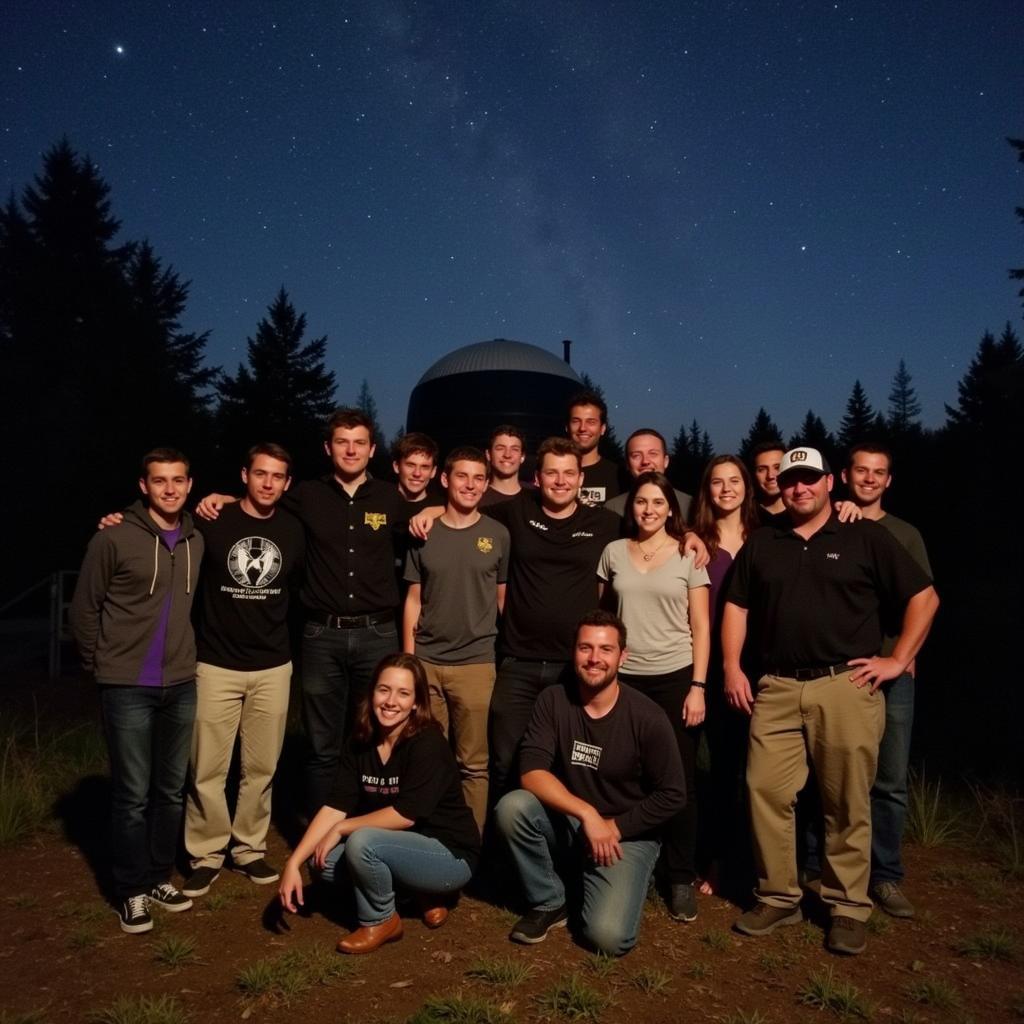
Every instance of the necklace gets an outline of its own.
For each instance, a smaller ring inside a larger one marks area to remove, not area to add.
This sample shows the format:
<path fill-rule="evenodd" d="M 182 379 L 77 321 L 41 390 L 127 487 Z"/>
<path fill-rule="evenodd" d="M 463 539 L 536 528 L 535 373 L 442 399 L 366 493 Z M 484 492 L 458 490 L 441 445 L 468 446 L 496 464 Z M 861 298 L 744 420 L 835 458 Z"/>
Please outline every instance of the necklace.
<path fill-rule="evenodd" d="M 638 540 L 635 542 L 644 562 L 648 564 L 665 545 L 667 543 L 664 539 L 654 550 L 648 553 L 644 550 L 642 542 Z"/>

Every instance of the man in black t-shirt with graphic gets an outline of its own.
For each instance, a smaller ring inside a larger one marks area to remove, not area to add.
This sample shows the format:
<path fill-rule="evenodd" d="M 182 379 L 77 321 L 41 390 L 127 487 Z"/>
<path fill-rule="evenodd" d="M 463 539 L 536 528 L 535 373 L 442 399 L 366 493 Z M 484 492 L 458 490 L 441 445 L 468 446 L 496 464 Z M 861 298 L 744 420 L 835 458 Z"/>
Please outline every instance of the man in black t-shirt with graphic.
<path fill-rule="evenodd" d="M 599 455 L 599 443 L 607 431 L 607 406 L 602 397 L 592 391 L 582 391 L 573 396 L 568 404 L 566 433 L 580 450 L 583 478 L 580 490 L 580 500 L 587 505 L 601 507 L 609 499 L 619 494 L 622 489 L 622 476 L 619 466 Z"/>
<path fill-rule="evenodd" d="M 566 887 L 555 868 L 565 854 L 581 856 L 568 870 L 581 870 L 583 897 L 580 911 L 583 941 L 604 955 L 622 955 L 634 947 L 651 874 L 658 856 L 660 827 L 682 808 L 687 795 L 681 762 L 670 724 L 659 706 L 637 690 L 619 685 L 618 671 L 627 654 L 625 625 L 609 611 L 596 611 L 583 616 L 576 631 L 574 654 L 575 682 L 567 687 L 548 687 L 539 697 L 521 748 L 521 788 L 506 795 L 495 809 L 497 828 L 508 844 L 519 873 L 529 911 L 511 930 L 511 940 L 531 945 L 543 941 L 551 929 L 567 923 Z"/>
<path fill-rule="evenodd" d="M 264 442 L 251 448 L 241 477 L 247 491 L 240 501 L 225 508 L 216 521 L 199 521 L 206 544 L 197 621 L 197 710 L 191 750 L 191 783 L 186 802 L 185 842 L 193 872 L 181 890 L 192 898 L 206 893 L 221 871 L 229 845 L 233 866 L 256 884 L 272 884 L 280 875 L 264 860 L 271 807 L 271 786 L 284 738 L 292 670 L 288 624 L 289 592 L 304 561 L 304 535 L 300 522 L 277 506 L 291 482 L 291 455 L 281 446 Z M 234 816 L 229 811 L 225 788 L 236 736 L 240 737 L 241 774 Z"/>

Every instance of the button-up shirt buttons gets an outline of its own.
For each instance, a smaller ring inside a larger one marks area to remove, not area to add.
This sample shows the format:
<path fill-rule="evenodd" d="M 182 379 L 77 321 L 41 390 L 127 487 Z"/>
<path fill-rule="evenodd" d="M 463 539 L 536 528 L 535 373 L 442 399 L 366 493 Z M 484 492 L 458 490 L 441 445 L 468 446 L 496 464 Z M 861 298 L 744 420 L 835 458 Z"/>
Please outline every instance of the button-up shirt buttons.
<path fill-rule="evenodd" d="M 349 553 L 354 553 L 354 549 L 350 548 L 349 550 L 348 548 Z"/>
<path fill-rule="evenodd" d="M 354 576 L 354 572 L 352 571 L 351 571 L 347 574 L 351 577 Z"/>
<path fill-rule="evenodd" d="M 349 593 L 351 594 L 348 595 L 350 599 L 352 599 L 354 598 L 354 594 Z"/>

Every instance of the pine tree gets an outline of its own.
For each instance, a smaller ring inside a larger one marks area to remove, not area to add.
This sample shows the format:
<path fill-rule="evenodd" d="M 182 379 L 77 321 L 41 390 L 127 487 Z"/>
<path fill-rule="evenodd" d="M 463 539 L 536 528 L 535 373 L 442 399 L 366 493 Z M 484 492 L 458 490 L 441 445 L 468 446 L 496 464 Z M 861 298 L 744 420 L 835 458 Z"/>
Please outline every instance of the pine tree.
<path fill-rule="evenodd" d="M 877 423 L 875 413 L 859 380 L 856 379 L 846 405 L 846 411 L 840 423 L 837 440 L 842 451 L 848 451 L 853 444 L 873 438 L 877 431 Z"/>
<path fill-rule="evenodd" d="M 788 447 L 809 446 L 817 449 L 823 453 L 833 469 L 837 468 L 836 463 L 837 445 L 835 436 L 829 431 L 821 418 L 809 409 L 800 427 L 789 440 Z"/>
<path fill-rule="evenodd" d="M 380 422 L 378 408 L 367 381 L 364 377 L 354 406 L 361 410 L 371 421 L 373 425 L 373 435 L 375 439 L 376 449 L 369 466 L 371 472 L 376 478 L 389 479 L 393 477 L 392 462 L 390 454 Z"/>
<path fill-rule="evenodd" d="M 1020 438 L 1022 430 L 1021 406 L 1024 401 L 1024 349 L 1008 322 L 998 341 L 989 331 L 985 333 L 967 372 L 958 385 L 958 399 L 956 407 L 946 406 L 949 428 L 984 445 L 995 444 L 1006 453 L 1007 458 L 1015 459 L 1019 452 L 1012 439 Z"/>
<path fill-rule="evenodd" d="M 740 444 L 739 455 L 745 462 L 749 463 L 753 449 L 759 444 L 766 442 L 774 442 L 779 444 L 780 448 L 785 448 L 781 430 L 762 406 L 758 412 L 746 436 Z"/>
<path fill-rule="evenodd" d="M 897 436 L 920 430 L 918 419 L 921 413 L 921 406 L 911 382 L 911 376 L 903 359 L 901 359 L 889 394 L 889 414 L 887 422 L 890 431 Z"/>
<path fill-rule="evenodd" d="M 696 493 L 704 467 L 713 454 L 713 449 L 708 432 L 700 427 L 695 418 L 688 427 L 685 422 L 680 428 L 671 445 L 669 453 L 670 459 L 667 474 L 674 487 L 690 494 Z"/>
<path fill-rule="evenodd" d="M 325 368 L 326 335 L 305 343 L 306 316 L 297 313 L 283 286 L 258 324 L 255 336 L 247 339 L 247 364 L 240 364 L 235 376 L 225 375 L 217 385 L 220 401 L 218 412 L 222 443 L 230 465 L 237 467 L 246 449 L 258 441 L 273 441 L 284 445 L 293 455 L 295 475 L 312 476 L 323 468 L 322 439 L 324 422 L 334 408 L 335 374 Z"/>
<path fill-rule="evenodd" d="M 1017 151 L 1019 161 L 1024 163 L 1024 139 L 1007 139 L 1008 143 Z M 1009 275 L 1012 280 L 1024 281 L 1024 268 L 1015 268 L 1009 270 Z M 1024 224 L 1024 207 L 1019 206 L 1015 208 L 1015 212 L 1019 220 Z M 1018 293 L 1019 296 L 1024 297 L 1024 286 Z"/>

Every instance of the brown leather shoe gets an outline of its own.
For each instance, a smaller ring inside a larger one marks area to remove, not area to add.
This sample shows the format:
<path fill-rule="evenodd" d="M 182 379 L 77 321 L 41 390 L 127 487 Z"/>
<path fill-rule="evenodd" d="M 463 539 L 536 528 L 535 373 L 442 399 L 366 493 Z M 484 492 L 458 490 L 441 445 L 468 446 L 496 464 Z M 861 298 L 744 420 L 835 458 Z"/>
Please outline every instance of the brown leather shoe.
<path fill-rule="evenodd" d="M 395 911 L 390 918 L 378 925 L 361 927 L 347 936 L 339 940 L 337 944 L 337 950 L 342 953 L 349 954 L 364 954 L 372 952 L 384 944 L 402 939 L 403 927 L 401 917 Z"/>
<path fill-rule="evenodd" d="M 441 905 L 423 908 L 422 917 L 425 926 L 431 929 L 439 928 L 446 923 L 449 913 L 448 907 Z"/>

